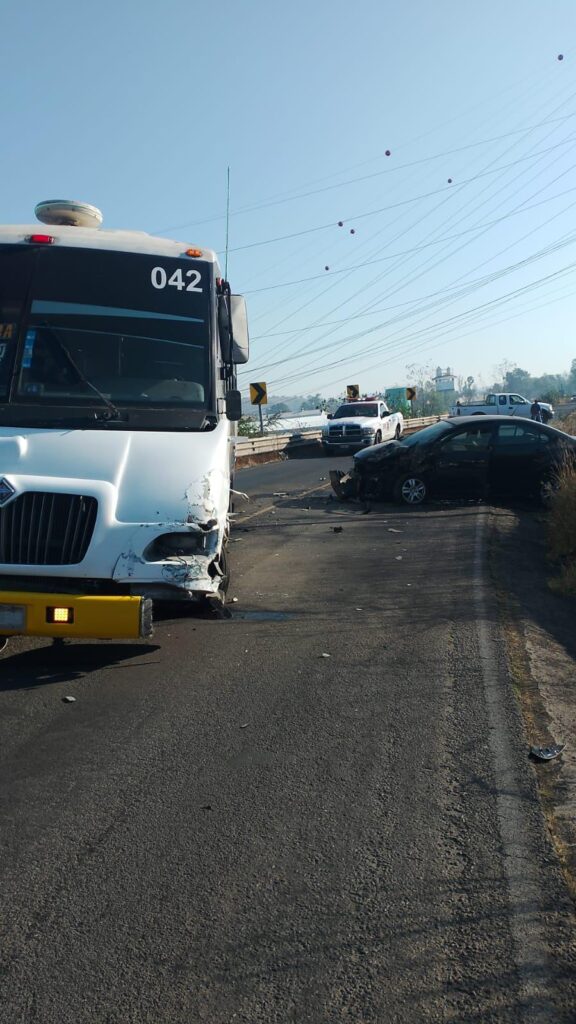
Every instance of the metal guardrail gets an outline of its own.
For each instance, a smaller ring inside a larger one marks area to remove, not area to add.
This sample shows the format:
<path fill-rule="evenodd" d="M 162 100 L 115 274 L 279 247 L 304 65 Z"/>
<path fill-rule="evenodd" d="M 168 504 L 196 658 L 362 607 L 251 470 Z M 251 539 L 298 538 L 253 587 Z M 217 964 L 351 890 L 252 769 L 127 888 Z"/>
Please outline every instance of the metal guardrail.
<path fill-rule="evenodd" d="M 301 445 L 316 444 L 320 442 L 322 437 L 322 430 L 305 429 L 279 434 L 270 434 L 263 437 L 237 437 L 235 444 L 237 460 L 264 454 L 282 452 L 289 448 Z M 435 423 L 440 419 L 447 417 L 432 416 L 404 420 L 404 432 L 409 433 Z"/>

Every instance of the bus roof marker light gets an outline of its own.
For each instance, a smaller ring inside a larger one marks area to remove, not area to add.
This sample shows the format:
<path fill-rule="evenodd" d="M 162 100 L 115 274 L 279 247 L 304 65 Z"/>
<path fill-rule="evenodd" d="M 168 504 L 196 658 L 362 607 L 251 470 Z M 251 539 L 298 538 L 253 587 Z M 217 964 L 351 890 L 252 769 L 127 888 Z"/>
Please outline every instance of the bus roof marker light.
<path fill-rule="evenodd" d="M 52 225 L 62 225 L 89 228 L 100 228 L 103 218 L 101 211 L 91 204 L 70 200 L 50 200 L 38 203 L 35 208 L 35 215 L 41 223 Z"/>
<path fill-rule="evenodd" d="M 34 234 L 27 237 L 27 242 L 35 244 L 52 244 L 55 240 L 54 236 L 42 234 Z"/>
<path fill-rule="evenodd" d="M 185 255 L 192 257 L 198 258 L 203 255 L 203 251 L 198 248 L 189 248 L 185 251 Z"/>

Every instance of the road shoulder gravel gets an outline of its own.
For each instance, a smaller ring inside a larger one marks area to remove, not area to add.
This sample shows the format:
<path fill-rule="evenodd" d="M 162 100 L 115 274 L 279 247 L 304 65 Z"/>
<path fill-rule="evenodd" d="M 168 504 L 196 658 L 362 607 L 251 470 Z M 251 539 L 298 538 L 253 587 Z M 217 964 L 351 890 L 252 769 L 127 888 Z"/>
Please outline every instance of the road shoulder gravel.
<path fill-rule="evenodd" d="M 521 510 L 493 509 L 491 513 L 490 569 L 505 629 L 508 666 L 522 713 L 528 747 L 567 743 L 560 757 L 547 763 L 534 763 L 534 771 L 545 816 L 572 898 L 576 902 L 576 634 L 574 627 L 576 601 L 552 592 L 548 584 L 554 570 L 546 555 L 545 532 L 545 514 Z"/>

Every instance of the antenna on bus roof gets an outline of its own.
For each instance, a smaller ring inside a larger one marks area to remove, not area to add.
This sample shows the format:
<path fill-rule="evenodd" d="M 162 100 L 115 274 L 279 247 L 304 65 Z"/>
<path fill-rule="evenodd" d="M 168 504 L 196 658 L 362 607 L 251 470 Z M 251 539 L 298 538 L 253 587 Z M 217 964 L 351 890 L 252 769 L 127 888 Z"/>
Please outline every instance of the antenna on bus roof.
<path fill-rule="evenodd" d="M 225 253 L 225 262 L 224 279 L 228 280 L 228 263 L 229 241 L 229 229 L 230 207 L 230 168 L 228 165 L 227 172 L 227 192 L 226 215 L 226 230 Z"/>

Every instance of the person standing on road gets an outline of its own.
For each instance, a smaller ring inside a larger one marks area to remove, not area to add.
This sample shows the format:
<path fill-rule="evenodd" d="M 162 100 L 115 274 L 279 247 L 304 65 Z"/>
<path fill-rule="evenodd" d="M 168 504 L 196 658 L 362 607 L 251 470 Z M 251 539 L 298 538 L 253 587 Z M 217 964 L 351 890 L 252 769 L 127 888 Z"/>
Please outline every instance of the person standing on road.
<path fill-rule="evenodd" d="M 535 398 L 532 403 L 530 411 L 531 413 L 531 418 L 533 421 L 542 422 L 542 411 L 538 402 Z"/>

